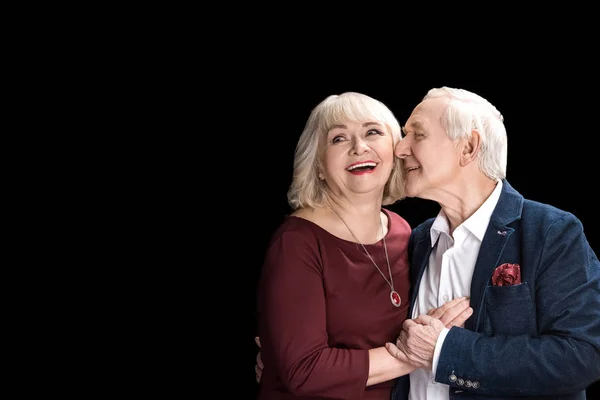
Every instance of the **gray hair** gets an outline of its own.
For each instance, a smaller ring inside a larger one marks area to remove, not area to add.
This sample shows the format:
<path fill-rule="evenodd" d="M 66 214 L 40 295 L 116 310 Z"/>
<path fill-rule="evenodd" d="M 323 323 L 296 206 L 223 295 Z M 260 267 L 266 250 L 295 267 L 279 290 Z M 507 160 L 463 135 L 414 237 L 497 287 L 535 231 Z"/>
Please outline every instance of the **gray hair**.
<path fill-rule="evenodd" d="M 339 95 L 332 95 L 327 97 L 312 110 L 297 144 L 295 152 L 292 182 L 287 194 L 288 202 L 293 210 L 305 207 L 316 207 L 324 204 L 326 193 L 325 183 L 319 179 L 320 153 L 323 140 L 333 125 L 344 123 L 348 121 L 356 121 L 373 120 L 382 124 L 392 136 L 394 146 L 401 138 L 401 129 L 398 121 L 390 109 L 381 102 L 364 94 L 353 92 L 346 92 Z M 394 165 L 390 176 L 384 188 L 382 204 L 391 204 L 405 197 L 401 163 L 400 159 L 394 156 Z"/>
<path fill-rule="evenodd" d="M 506 175 L 507 155 L 507 136 L 502 114 L 486 99 L 476 94 L 463 89 L 442 87 L 430 89 L 423 99 L 424 100 L 435 98 L 448 98 L 447 107 L 442 116 L 441 123 L 450 139 L 454 140 L 464 138 L 470 138 L 473 130 L 479 133 L 481 140 L 481 145 L 478 155 L 478 165 L 480 170 L 491 179 L 504 179 Z"/>

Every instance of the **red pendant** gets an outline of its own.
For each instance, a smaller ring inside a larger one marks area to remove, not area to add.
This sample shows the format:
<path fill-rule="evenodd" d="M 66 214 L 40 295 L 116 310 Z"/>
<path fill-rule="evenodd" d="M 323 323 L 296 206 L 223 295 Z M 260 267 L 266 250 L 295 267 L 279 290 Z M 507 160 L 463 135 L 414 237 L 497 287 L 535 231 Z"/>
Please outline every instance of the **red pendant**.
<path fill-rule="evenodd" d="M 401 299 L 399 294 L 394 290 L 392 292 L 391 290 L 390 297 L 391 301 L 394 306 L 399 307 L 401 304 Z"/>

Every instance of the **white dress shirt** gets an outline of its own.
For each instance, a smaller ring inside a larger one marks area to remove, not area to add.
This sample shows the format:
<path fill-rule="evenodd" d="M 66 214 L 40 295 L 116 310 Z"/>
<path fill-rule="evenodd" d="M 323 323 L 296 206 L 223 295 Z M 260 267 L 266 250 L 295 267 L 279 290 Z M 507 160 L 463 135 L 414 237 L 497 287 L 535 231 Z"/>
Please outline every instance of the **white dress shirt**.
<path fill-rule="evenodd" d="M 431 228 L 430 233 L 433 250 L 429 260 L 429 264 L 422 277 L 412 315 L 412 319 L 426 313 L 433 308 L 439 307 L 448 301 L 458 297 L 470 296 L 471 280 L 482 241 L 492 213 L 498 201 L 502 187 L 502 182 L 498 181 L 495 189 L 489 197 L 475 213 L 455 229 L 453 235 L 449 235 L 449 225 L 445 213 L 441 209 Z M 436 373 L 423 369 L 417 369 L 410 374 L 410 387 L 409 400 L 449 400 L 449 385 L 436 383 L 434 379 Z M 445 328 L 438 338 L 434 352 L 432 370 L 436 370 L 440 352 L 449 329 Z"/>

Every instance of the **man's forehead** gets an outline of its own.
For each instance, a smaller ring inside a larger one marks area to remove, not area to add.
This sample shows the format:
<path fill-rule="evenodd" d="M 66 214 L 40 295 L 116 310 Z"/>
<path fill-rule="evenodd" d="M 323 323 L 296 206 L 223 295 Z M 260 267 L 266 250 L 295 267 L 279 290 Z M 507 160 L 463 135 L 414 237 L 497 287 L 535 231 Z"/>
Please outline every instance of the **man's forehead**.
<path fill-rule="evenodd" d="M 420 109 L 415 109 L 406 122 L 405 127 L 408 128 L 413 129 L 422 128 L 425 124 L 426 126 L 429 119 L 428 113 Z"/>
<path fill-rule="evenodd" d="M 403 129 L 406 129 L 413 130 L 421 128 L 425 125 L 425 121 L 417 117 L 411 116 L 407 121 Z"/>
<path fill-rule="evenodd" d="M 443 109 L 445 101 L 444 103 L 441 99 L 430 99 L 422 102 L 417 105 L 411 114 L 405 125 L 405 127 L 413 129 L 422 127 L 432 121 L 439 117 Z"/>

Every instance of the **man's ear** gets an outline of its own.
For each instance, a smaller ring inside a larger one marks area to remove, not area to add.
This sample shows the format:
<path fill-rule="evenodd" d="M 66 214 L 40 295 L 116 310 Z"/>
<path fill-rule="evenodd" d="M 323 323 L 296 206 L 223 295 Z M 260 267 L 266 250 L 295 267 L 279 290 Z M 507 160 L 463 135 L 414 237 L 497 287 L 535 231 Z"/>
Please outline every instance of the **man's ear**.
<path fill-rule="evenodd" d="M 465 139 L 464 143 L 462 147 L 462 151 L 460 161 L 460 166 L 465 166 L 474 161 L 475 161 L 477 156 L 480 149 L 481 142 L 481 138 L 479 132 L 475 130 L 472 130 L 470 138 Z"/>

